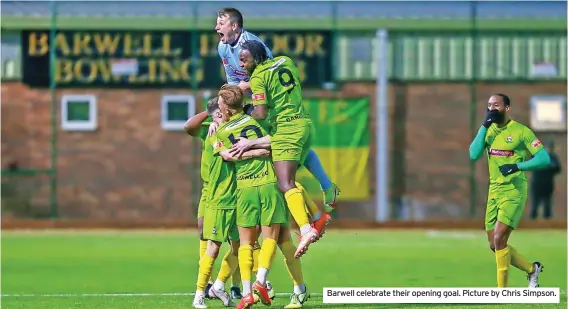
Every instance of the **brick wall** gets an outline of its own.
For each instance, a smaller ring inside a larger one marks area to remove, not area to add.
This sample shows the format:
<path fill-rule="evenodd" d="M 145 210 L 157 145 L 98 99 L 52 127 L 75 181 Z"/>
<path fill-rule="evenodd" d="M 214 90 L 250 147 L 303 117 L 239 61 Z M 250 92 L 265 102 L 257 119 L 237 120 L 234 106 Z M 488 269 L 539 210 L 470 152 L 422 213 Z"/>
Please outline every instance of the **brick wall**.
<path fill-rule="evenodd" d="M 62 94 L 95 94 L 98 98 L 99 129 L 94 132 L 79 133 L 58 130 L 58 208 L 61 216 L 69 218 L 116 219 L 169 219 L 192 218 L 195 214 L 196 204 L 191 202 L 198 197 L 199 183 L 199 143 L 180 132 L 163 131 L 160 126 L 160 98 L 167 92 L 162 90 L 68 89 L 57 91 L 58 102 Z M 469 87 L 464 84 L 392 84 L 389 89 L 391 162 L 391 197 L 403 197 L 407 204 L 419 204 L 424 212 L 413 215 L 431 218 L 460 218 L 469 215 L 469 167 L 468 146 L 471 141 L 469 117 Z M 19 83 L 5 82 L 2 87 L 2 168 L 16 160 L 20 168 L 49 168 L 50 103 L 51 97 L 48 89 L 31 89 Z M 528 125 L 529 98 L 534 94 L 565 94 L 565 83 L 527 84 L 479 84 L 477 88 L 478 108 L 477 123 L 481 123 L 488 97 L 492 93 L 503 92 L 511 95 L 513 118 Z M 537 134 L 543 140 L 554 139 L 564 170 L 557 180 L 557 191 L 555 195 L 555 212 L 557 217 L 566 218 L 566 132 L 559 134 Z M 374 203 L 370 201 L 361 203 L 346 203 L 339 211 L 340 216 L 346 218 L 366 218 L 374 216 Z M 484 158 L 477 165 L 477 214 L 482 216 L 487 182 L 487 166 Z M 342 86 L 340 96 L 371 96 L 374 103 L 375 89 L 373 84 L 353 83 Z M 45 208 L 47 204 L 48 181 L 39 181 L 34 186 L 34 205 Z M 306 95 L 331 95 L 324 91 L 307 91 Z M 371 148 L 370 168 L 374 170 L 374 142 Z M 373 105 L 370 128 L 374 131 L 374 105 Z"/>

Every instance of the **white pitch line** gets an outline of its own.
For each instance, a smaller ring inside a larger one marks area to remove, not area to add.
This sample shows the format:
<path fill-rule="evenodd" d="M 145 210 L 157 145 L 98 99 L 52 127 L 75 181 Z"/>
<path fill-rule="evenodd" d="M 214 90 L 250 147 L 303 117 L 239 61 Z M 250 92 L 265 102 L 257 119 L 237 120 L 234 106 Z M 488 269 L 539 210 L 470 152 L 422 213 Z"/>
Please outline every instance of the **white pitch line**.
<path fill-rule="evenodd" d="M 195 296 L 195 293 L 94 293 L 92 294 L 2 294 L 1 297 L 149 297 L 164 296 L 168 297 L 175 296 Z M 275 293 L 275 295 L 279 297 L 286 296 L 288 297 L 291 293 Z M 311 296 L 322 296 L 322 293 L 310 293 Z"/>
<path fill-rule="evenodd" d="M 167 297 L 184 296 L 195 296 L 195 293 L 94 293 L 90 294 L 2 294 L 1 297 L 27 297 L 31 298 L 35 297 L 39 298 L 58 297 L 150 297 L 163 296 Z M 276 296 L 280 297 L 284 296 L 288 297 L 291 293 L 275 293 Z M 310 293 L 311 296 L 319 297 L 323 296 L 323 293 Z M 566 295 L 566 291 L 561 289 L 560 294 L 562 295 Z"/>

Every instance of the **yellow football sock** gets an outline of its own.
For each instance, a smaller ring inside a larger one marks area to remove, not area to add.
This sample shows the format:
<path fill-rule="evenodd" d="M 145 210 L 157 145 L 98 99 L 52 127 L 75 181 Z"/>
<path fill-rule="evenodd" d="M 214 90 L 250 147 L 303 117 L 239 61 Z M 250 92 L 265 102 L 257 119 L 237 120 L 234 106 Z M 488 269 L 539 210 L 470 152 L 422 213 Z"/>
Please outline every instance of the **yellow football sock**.
<path fill-rule="evenodd" d="M 238 265 L 238 256 L 237 258 L 237 267 L 233 273 L 231 279 L 231 285 L 236 287 L 240 287 L 241 285 L 241 279 L 240 268 Z"/>
<path fill-rule="evenodd" d="M 239 265 L 241 276 L 242 281 L 246 281 L 250 282 L 252 275 L 253 258 L 252 257 L 252 246 L 248 245 L 242 245 L 239 247 L 238 258 Z"/>
<path fill-rule="evenodd" d="M 221 266 L 217 279 L 225 284 L 228 279 L 233 273 L 238 266 L 238 257 L 233 254 L 232 250 L 229 250 L 225 255 L 221 263 Z"/>
<path fill-rule="evenodd" d="M 276 252 L 277 246 L 276 240 L 268 238 L 264 240 L 263 241 L 260 251 L 258 260 L 259 268 L 271 269 L 270 268 L 271 266 Z"/>
<path fill-rule="evenodd" d="M 255 274 L 258 270 L 258 262 L 260 251 L 260 246 L 257 241 L 254 247 L 253 252 L 253 270 L 252 270 Z"/>
<path fill-rule="evenodd" d="M 317 214 L 321 212 L 318 207 L 309 196 L 307 192 L 303 186 L 299 183 L 297 182 L 295 183 L 297 187 L 301 192 L 305 202 L 306 210 L 312 217 Z"/>
<path fill-rule="evenodd" d="M 214 262 L 215 262 L 215 258 L 209 256 L 208 254 L 204 254 L 200 260 L 199 265 L 199 270 L 197 284 L 197 291 L 204 291 L 206 286 L 207 286 L 208 280 L 210 278 Z"/>
<path fill-rule="evenodd" d="M 208 241 L 206 240 L 200 240 L 199 251 L 199 257 L 201 258 L 205 253 L 206 252 L 207 246 Z"/>
<path fill-rule="evenodd" d="M 301 229 L 304 225 L 309 225 L 309 221 L 308 216 L 306 212 L 306 204 L 303 196 L 301 192 L 298 188 L 293 188 L 285 193 L 285 198 L 289 209 L 295 221 Z"/>
<path fill-rule="evenodd" d="M 528 273 L 532 273 L 534 270 L 533 263 L 531 263 L 523 256 L 518 253 L 515 248 L 509 245 L 510 246 L 508 246 L 511 258 L 511 264 L 515 267 Z"/>
<path fill-rule="evenodd" d="M 301 264 L 301 260 L 294 257 L 295 253 L 296 249 L 297 249 L 292 240 L 288 240 L 288 241 L 280 245 L 279 244 L 280 249 L 284 256 L 284 258 L 289 274 L 293 281 L 295 285 L 299 285 L 303 284 L 303 276 Z"/>
<path fill-rule="evenodd" d="M 496 260 L 497 268 L 497 284 L 499 288 L 507 287 L 508 281 L 508 275 L 509 265 L 511 261 L 510 249 L 508 247 L 503 249 L 495 251 Z"/>
<path fill-rule="evenodd" d="M 200 240 L 200 249 L 199 247 L 200 253 L 200 259 L 205 255 L 207 248 L 208 240 Z M 210 282 L 212 277 L 213 271 L 213 269 L 211 269 L 210 275 L 207 279 L 208 282 Z"/>

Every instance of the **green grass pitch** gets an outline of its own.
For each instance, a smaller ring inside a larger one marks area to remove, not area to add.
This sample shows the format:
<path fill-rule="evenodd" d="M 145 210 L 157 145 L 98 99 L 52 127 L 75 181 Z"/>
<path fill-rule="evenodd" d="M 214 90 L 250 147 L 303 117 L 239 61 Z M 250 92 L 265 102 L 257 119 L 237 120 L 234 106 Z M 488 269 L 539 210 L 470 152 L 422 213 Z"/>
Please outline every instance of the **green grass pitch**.
<path fill-rule="evenodd" d="M 186 294 L 194 292 L 198 262 L 198 239 L 196 233 L 188 231 L 6 231 L 2 233 L 2 308 L 9 309 L 88 309 L 96 308 L 107 309 L 168 309 L 191 308 L 193 297 Z M 567 269 L 566 248 L 567 240 L 566 231 L 515 231 L 510 241 L 518 251 L 530 260 L 537 259 L 546 267 L 540 281 L 542 287 L 559 287 L 562 291 L 561 304 L 509 305 L 442 305 L 420 304 L 334 305 L 322 304 L 322 287 L 493 287 L 495 283 L 495 258 L 489 250 L 483 231 L 361 231 L 330 230 L 322 240 L 314 245 L 302 260 L 305 280 L 310 291 L 318 294 L 305 304 L 305 308 L 425 308 L 511 309 L 566 308 Z M 292 285 L 284 266 L 282 255 L 278 253 L 269 277 L 277 293 L 291 292 Z M 512 287 L 524 287 L 527 283 L 525 275 L 512 267 L 509 280 Z M 278 296 L 272 307 L 281 309 L 288 301 L 287 296 Z M 206 303 L 212 308 L 222 308 L 219 302 L 211 300 Z M 128 296 L 100 295 L 110 293 L 136 294 Z M 220 265 L 218 261 L 214 270 L 215 275 Z M 51 294 L 71 294 L 56 297 Z"/>

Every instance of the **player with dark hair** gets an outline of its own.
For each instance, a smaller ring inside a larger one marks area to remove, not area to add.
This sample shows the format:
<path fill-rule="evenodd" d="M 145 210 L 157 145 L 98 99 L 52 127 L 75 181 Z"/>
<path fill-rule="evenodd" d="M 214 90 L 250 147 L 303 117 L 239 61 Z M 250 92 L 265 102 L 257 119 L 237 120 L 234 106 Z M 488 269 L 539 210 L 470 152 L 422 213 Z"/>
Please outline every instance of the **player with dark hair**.
<path fill-rule="evenodd" d="M 256 41 L 247 41 L 242 44 L 239 56 L 240 67 L 247 70 L 251 77 L 250 81 L 254 107 L 250 114 L 256 119 L 261 120 L 267 119 L 271 127 L 271 139 L 272 157 L 278 180 L 278 187 L 284 194 L 290 211 L 301 231 L 300 241 L 296 253 L 296 257 L 303 255 L 311 244 L 319 238 L 324 228 L 317 229 L 314 225 L 310 225 L 309 219 L 305 209 L 306 205 L 312 204 L 308 197 L 303 195 L 296 185 L 295 178 L 299 165 L 305 161 L 310 149 L 313 124 L 304 109 L 302 102 L 302 93 L 297 66 L 289 57 L 282 56 L 271 59 L 261 43 Z M 232 147 L 241 151 L 245 151 L 255 146 L 253 141 L 243 139 Z M 325 225 L 329 222 L 326 217 Z"/>
<path fill-rule="evenodd" d="M 523 213 L 527 198 L 527 182 L 525 171 L 540 169 L 549 165 L 550 157 L 531 129 L 524 125 L 509 118 L 511 102 L 507 95 L 499 93 L 489 97 L 487 116 L 477 135 L 471 144 L 469 150 L 471 160 L 478 160 L 485 151 L 488 157 L 489 175 L 489 186 L 485 222 L 485 226 L 491 250 L 495 252 L 497 268 L 497 287 L 507 287 L 509 265 L 511 264 L 517 268 L 526 272 L 528 276 L 529 287 L 534 288 L 539 286 L 538 278 L 543 266 L 538 262 L 530 262 L 516 251 L 508 242 L 511 232 L 516 229 Z M 533 156 L 528 160 L 529 155 Z"/>
<path fill-rule="evenodd" d="M 250 94 L 250 77 L 247 71 L 239 66 L 239 55 L 242 45 L 248 41 L 255 41 L 259 43 L 257 47 L 265 50 L 264 55 L 270 59 L 274 57 L 269 49 L 258 37 L 244 29 L 244 23 L 242 14 L 236 8 L 224 8 L 218 11 L 217 18 L 217 23 L 215 29 L 220 38 L 218 47 L 218 51 L 225 69 L 227 83 L 231 85 L 238 85 L 245 93 Z M 337 186 L 330 180 L 323 167 L 317 154 L 313 150 L 309 150 L 305 162 L 302 162 L 306 168 L 319 182 L 323 192 L 324 208 L 327 213 L 331 213 L 334 209 L 336 204 L 336 199 L 340 192 Z M 315 221 L 322 217 L 326 217 L 321 223 L 332 218 L 315 210 L 311 210 L 312 219 Z M 315 227 L 321 232 L 324 225 Z"/>

